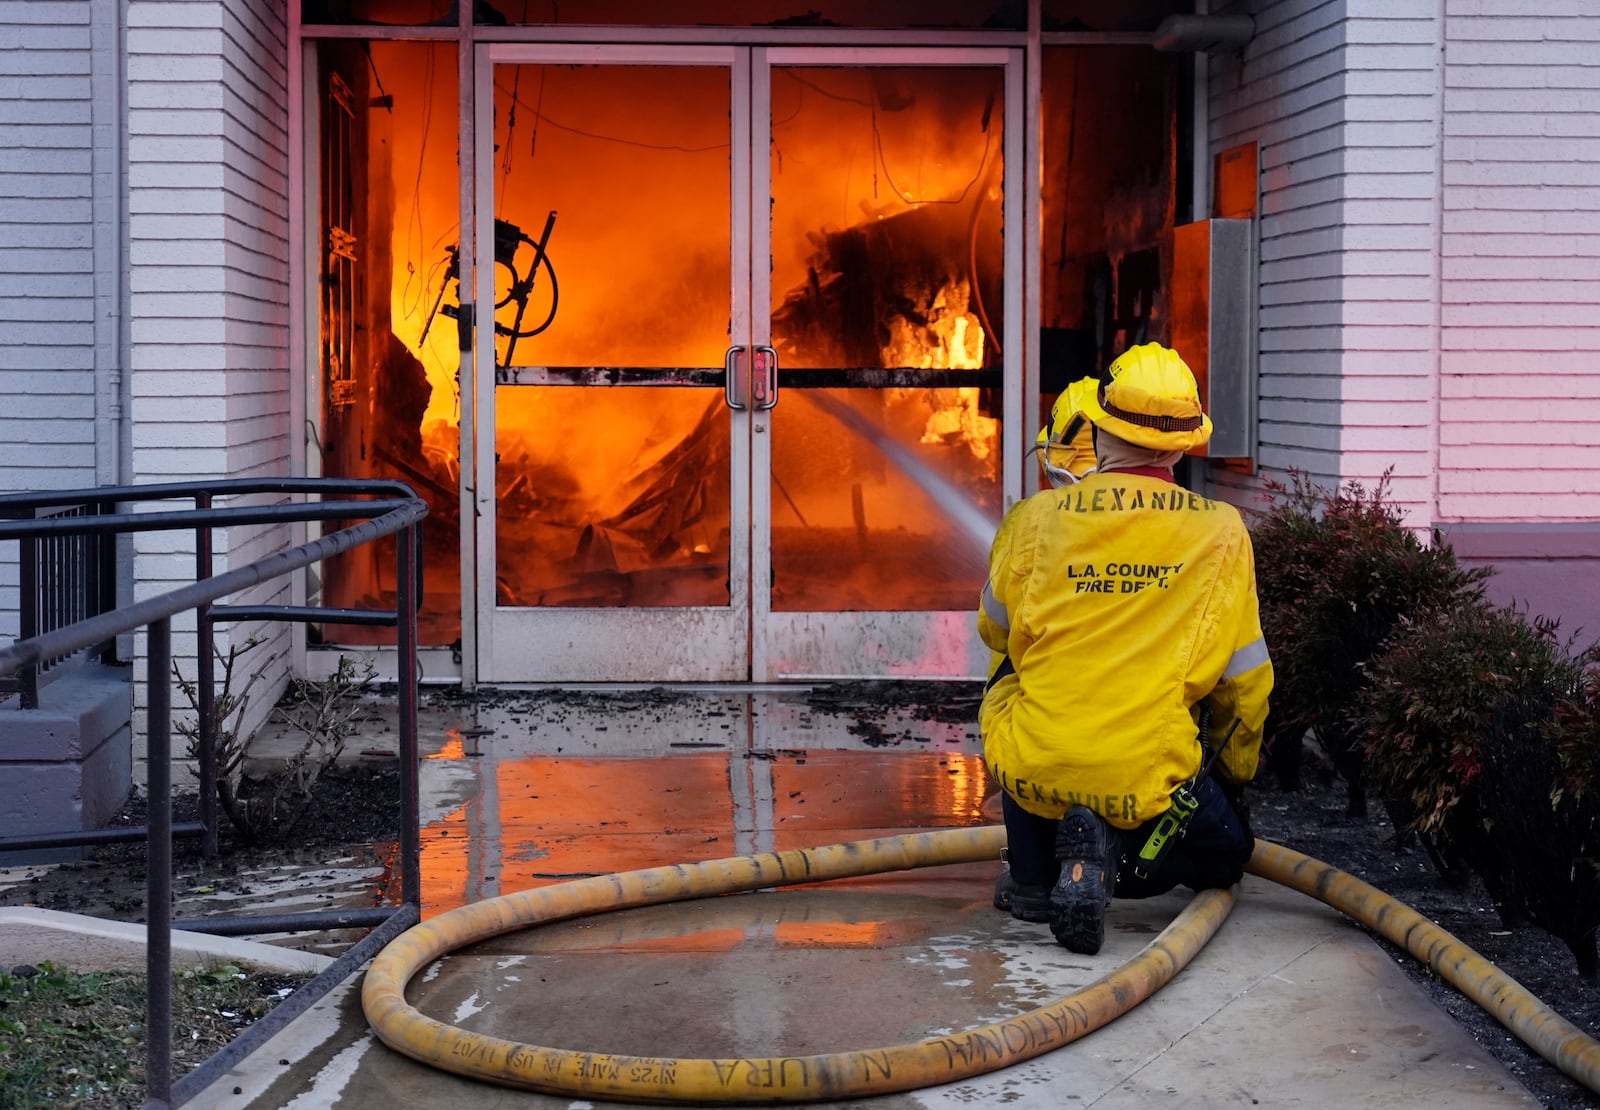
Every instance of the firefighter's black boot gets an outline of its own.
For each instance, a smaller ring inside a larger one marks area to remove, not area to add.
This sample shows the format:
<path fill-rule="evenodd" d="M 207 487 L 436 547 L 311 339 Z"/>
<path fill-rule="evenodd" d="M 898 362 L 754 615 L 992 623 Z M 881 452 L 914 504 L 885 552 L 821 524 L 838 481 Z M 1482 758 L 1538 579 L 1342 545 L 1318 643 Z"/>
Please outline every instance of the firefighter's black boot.
<path fill-rule="evenodd" d="M 1061 864 L 1061 875 L 1050 894 L 1049 919 L 1051 930 L 1058 942 L 1073 952 L 1094 955 L 1103 945 L 1105 913 L 1115 887 L 1117 860 L 1117 841 L 1114 833 L 1104 820 L 1085 806 L 1070 808 L 1062 819 L 1057 831 L 1056 854 Z"/>
<path fill-rule="evenodd" d="M 1043 923 L 1050 920 L 1050 889 L 1042 886 L 1036 887 L 1018 884 L 1008 868 L 1002 871 L 995 884 L 993 904 L 998 909 L 1009 912 L 1016 919 L 1036 923 Z"/>

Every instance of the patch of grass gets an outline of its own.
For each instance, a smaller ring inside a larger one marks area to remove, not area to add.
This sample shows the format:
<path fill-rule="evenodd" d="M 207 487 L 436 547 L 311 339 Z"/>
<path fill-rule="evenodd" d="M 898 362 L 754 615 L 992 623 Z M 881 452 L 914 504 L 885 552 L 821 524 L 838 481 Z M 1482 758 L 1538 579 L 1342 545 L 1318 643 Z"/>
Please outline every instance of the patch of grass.
<path fill-rule="evenodd" d="M 0 1110 L 70 1109 L 111 1110 L 145 1105 L 145 1033 L 146 981 L 143 972 L 101 971 L 75 972 L 47 962 L 39 966 L 0 970 Z M 229 964 L 175 971 L 172 1007 L 173 1079 L 181 1078 L 228 1043 L 310 976 L 254 972 Z"/>

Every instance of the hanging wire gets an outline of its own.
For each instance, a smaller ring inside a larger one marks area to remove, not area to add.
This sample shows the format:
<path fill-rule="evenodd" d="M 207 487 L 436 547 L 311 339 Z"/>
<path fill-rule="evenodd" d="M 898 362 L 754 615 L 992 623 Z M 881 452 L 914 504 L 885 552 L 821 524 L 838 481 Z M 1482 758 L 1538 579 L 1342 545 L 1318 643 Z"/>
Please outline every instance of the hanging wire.
<path fill-rule="evenodd" d="M 533 126 L 530 135 L 530 145 L 529 154 L 530 160 L 536 159 L 536 152 L 542 109 L 542 104 L 545 88 L 545 84 L 548 66 L 541 66 L 538 95 L 535 106 Z M 559 18 L 559 10 L 556 14 Z"/>
<path fill-rule="evenodd" d="M 895 181 L 884 150 L 882 132 L 878 122 L 876 97 L 869 96 L 865 98 L 838 93 L 800 75 L 792 69 L 781 69 L 781 74 L 804 88 L 809 89 L 830 100 L 856 105 L 868 109 L 874 150 L 873 197 L 878 198 L 878 166 L 882 166 L 883 174 L 891 189 L 902 202 L 910 205 L 925 204 L 960 204 L 965 201 L 973 186 L 982 178 L 993 148 L 994 130 L 988 126 L 988 111 L 985 112 L 983 129 L 986 135 L 984 151 L 975 173 L 958 195 L 953 198 L 926 200 L 917 200 L 905 192 Z M 801 110 L 797 107 L 796 112 L 782 122 L 787 124 Z"/>
<path fill-rule="evenodd" d="M 513 139 L 516 127 L 516 117 L 518 102 L 518 91 L 524 66 L 518 65 L 513 67 L 514 76 L 510 107 L 507 116 L 507 132 L 502 154 L 501 173 L 501 185 L 497 193 L 497 216 L 503 216 L 504 212 L 503 207 L 514 159 L 514 144 Z"/>
<path fill-rule="evenodd" d="M 1061 227 L 1057 266 L 1057 273 L 1063 273 L 1066 268 L 1069 246 L 1069 232 L 1072 212 L 1070 203 L 1071 183 L 1078 131 L 1076 119 L 1079 102 L 1079 80 L 1081 69 L 1081 53 L 1072 50 L 1069 54 L 1073 65 L 1073 74 L 1069 97 L 1071 108 L 1067 114 L 1068 136 L 1061 190 Z"/>
<path fill-rule="evenodd" d="M 372 76 L 380 94 L 380 98 L 391 115 L 393 114 L 393 103 L 382 82 L 373 57 L 370 42 L 362 41 L 361 47 L 367 59 Z"/>
<path fill-rule="evenodd" d="M 509 182 L 513 167 L 515 146 L 514 137 L 517 124 L 517 110 L 520 100 L 519 94 L 520 82 L 524 66 L 516 65 L 507 120 L 507 131 L 502 160 L 502 171 L 501 184 L 497 194 L 497 217 L 503 217 Z M 539 95 L 538 104 L 542 104 L 546 66 L 539 65 Z M 530 150 L 530 159 L 535 155 L 538 122 L 536 114 Z M 528 24 L 529 0 L 523 0 L 521 19 L 522 24 Z M 552 4 L 554 21 L 559 23 L 559 4 Z"/>
<path fill-rule="evenodd" d="M 416 171 L 407 222 L 406 243 L 406 263 L 407 277 L 401 292 L 402 313 L 408 317 L 420 309 L 422 301 L 426 294 L 426 285 L 417 285 L 418 267 L 422 251 L 423 229 L 420 198 L 422 194 L 433 110 L 436 49 L 430 45 L 424 47 L 425 60 L 423 78 L 424 90 L 422 120 Z"/>
<path fill-rule="evenodd" d="M 912 205 L 925 204 L 939 204 L 960 205 L 965 201 L 973 186 L 982 178 L 994 145 L 995 129 L 985 127 L 986 138 L 983 153 L 975 173 L 956 197 L 944 199 L 917 199 L 907 194 L 895 181 L 883 148 L 882 134 L 877 121 L 877 114 L 874 107 L 871 121 L 877 166 L 882 165 L 884 177 L 893 191 L 903 203 Z M 876 164 L 874 174 L 874 195 L 876 198 Z"/>
<path fill-rule="evenodd" d="M 779 129 L 786 126 L 800 115 L 803 109 L 804 101 L 804 90 L 798 92 L 795 109 L 782 119 L 773 118 L 769 125 L 769 142 L 771 146 L 772 156 L 777 160 L 777 173 L 781 175 L 783 167 L 783 149 L 777 133 Z M 786 71 L 779 71 L 789 75 Z"/>
<path fill-rule="evenodd" d="M 538 123 L 566 132 L 595 140 L 644 149 L 695 154 L 729 149 L 731 144 L 726 142 L 697 147 L 691 147 L 674 144 L 657 144 L 600 133 L 564 124 L 542 112 L 539 107 L 519 98 L 514 91 L 497 84 L 497 91 L 513 97 L 516 103 L 531 114 Z"/>
<path fill-rule="evenodd" d="M 875 201 L 879 198 L 878 165 L 883 162 L 886 177 L 888 170 L 882 151 L 881 134 L 877 121 L 877 101 L 874 97 L 869 104 L 869 128 L 874 149 L 874 156 L 872 160 L 872 196 Z M 890 184 L 898 195 L 900 191 L 891 179 Z M 899 199 L 911 203 L 902 193 Z"/>
<path fill-rule="evenodd" d="M 810 89 L 825 97 L 839 102 L 855 104 L 862 107 L 873 108 L 875 103 L 871 98 L 863 99 L 834 92 L 814 82 L 801 77 L 795 70 L 786 68 L 779 70 L 784 76 L 806 88 Z"/>
<path fill-rule="evenodd" d="M 450 279 L 448 271 L 451 264 L 451 255 L 448 251 L 453 250 L 453 242 L 449 249 L 441 251 L 447 241 L 458 241 L 459 224 L 452 224 L 437 236 L 428 249 L 437 260 L 429 265 L 423 281 L 423 290 L 432 288 L 436 278 L 442 283 L 447 283 Z M 460 377 L 458 372 L 453 379 L 454 383 L 452 392 L 453 404 L 453 415 L 458 424 L 460 419 Z"/>

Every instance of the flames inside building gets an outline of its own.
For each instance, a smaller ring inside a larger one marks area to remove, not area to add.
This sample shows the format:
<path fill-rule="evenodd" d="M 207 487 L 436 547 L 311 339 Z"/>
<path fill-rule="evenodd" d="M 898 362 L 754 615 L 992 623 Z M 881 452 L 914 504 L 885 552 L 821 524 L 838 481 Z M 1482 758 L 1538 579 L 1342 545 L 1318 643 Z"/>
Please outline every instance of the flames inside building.
<path fill-rule="evenodd" d="M 984 578 L 984 551 L 956 536 L 949 513 L 918 476 L 931 473 L 995 522 L 1002 511 L 1001 437 L 1033 430 L 1001 428 L 1006 288 L 1002 202 L 1022 171 L 1002 159 L 1007 104 L 998 67 L 776 66 L 765 80 L 765 118 L 730 127 L 741 100 L 726 65 L 496 65 L 492 163 L 477 173 L 490 179 L 496 242 L 478 246 L 479 273 L 496 275 L 492 412 L 477 411 L 477 435 L 493 442 L 494 523 L 473 575 L 493 577 L 496 604 L 515 607 L 728 606 L 736 544 L 768 545 L 773 611 L 970 610 Z M 427 499 L 423 642 L 445 645 L 460 636 L 460 538 L 461 440 L 461 307 L 457 100 L 454 47 L 433 42 L 330 42 L 320 45 L 321 473 L 402 478 Z M 1099 369 L 1125 342 L 1157 335 L 1173 206 L 1175 68 L 1140 50 L 1140 67 L 1119 64 L 1121 49 L 1046 50 L 1043 114 L 1042 372 L 1046 388 Z M 392 589 L 392 559 L 380 551 L 334 563 L 323 584 L 329 605 L 370 604 Z M 776 359 L 769 442 L 757 452 L 731 403 L 764 405 L 767 360 Z M 769 326 L 770 353 L 738 331 L 758 312 Z M 739 197 L 759 157 L 768 195 Z M 747 397 L 728 389 L 728 367 L 759 383 Z M 742 512 L 734 493 L 747 487 L 766 513 Z M 734 522 L 753 519 L 765 530 L 739 536 Z M 324 635 L 348 641 L 357 631 L 330 627 Z"/>

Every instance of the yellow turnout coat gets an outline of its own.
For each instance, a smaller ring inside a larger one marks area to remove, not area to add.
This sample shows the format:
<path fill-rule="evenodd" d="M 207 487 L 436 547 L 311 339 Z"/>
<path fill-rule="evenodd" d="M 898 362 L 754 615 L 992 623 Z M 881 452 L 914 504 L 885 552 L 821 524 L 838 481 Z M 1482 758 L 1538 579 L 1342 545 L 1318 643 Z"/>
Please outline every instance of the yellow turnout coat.
<path fill-rule="evenodd" d="M 1237 723 L 1211 770 L 1225 782 L 1247 782 L 1254 776 L 1273 672 L 1260 627 L 1252 546 L 1242 519 L 1233 506 L 1201 497 L 1150 471 L 1113 471 L 1089 475 L 1073 487 L 1042 491 L 1011 509 L 995 539 L 978 618 L 980 635 L 989 647 L 1008 656 L 1014 674 L 1002 667 L 986 693 L 979 714 L 987 764 L 995 779 L 1026 811 L 1056 819 L 1071 805 L 1086 804 L 1119 828 L 1132 828 L 1169 808 L 1172 789 L 1198 772 L 1202 753 L 1196 739 L 1199 701 L 1210 699 L 1213 746 Z"/>

